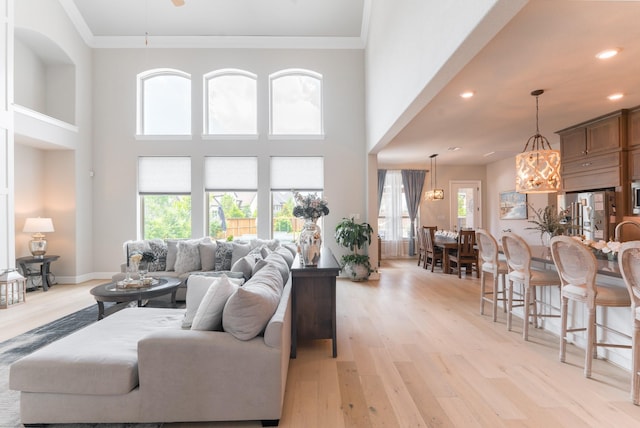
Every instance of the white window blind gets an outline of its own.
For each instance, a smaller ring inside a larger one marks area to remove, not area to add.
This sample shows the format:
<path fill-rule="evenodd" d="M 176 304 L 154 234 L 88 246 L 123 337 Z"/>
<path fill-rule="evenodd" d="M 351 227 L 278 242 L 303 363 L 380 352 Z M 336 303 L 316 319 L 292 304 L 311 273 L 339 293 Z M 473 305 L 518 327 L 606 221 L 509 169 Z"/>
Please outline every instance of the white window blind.
<path fill-rule="evenodd" d="M 220 190 L 256 190 L 258 186 L 258 178 L 257 157 L 205 157 L 205 191 Z"/>
<path fill-rule="evenodd" d="M 138 191 L 140 195 L 149 194 L 187 194 L 191 193 L 191 159 L 188 157 L 140 157 L 138 161 Z"/>
<path fill-rule="evenodd" d="M 271 190 L 316 190 L 321 191 L 324 187 L 324 161 L 323 157 L 271 157 Z"/>

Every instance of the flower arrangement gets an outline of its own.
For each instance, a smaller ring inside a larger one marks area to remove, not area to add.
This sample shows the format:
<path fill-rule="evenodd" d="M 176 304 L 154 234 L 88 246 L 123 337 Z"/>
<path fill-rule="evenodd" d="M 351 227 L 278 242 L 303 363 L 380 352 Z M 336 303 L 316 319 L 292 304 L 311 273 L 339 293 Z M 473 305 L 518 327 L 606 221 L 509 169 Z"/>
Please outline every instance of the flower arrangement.
<path fill-rule="evenodd" d="M 304 196 L 298 192 L 294 192 L 294 196 L 296 205 L 293 209 L 293 215 L 296 217 L 315 220 L 329 213 L 328 203 L 325 198 L 320 197 L 315 193 Z"/>
<path fill-rule="evenodd" d="M 584 239 L 580 236 L 574 236 L 573 238 L 579 241 L 583 244 L 589 247 L 597 253 L 600 253 L 608 257 L 615 257 L 619 251 L 622 243 L 617 241 L 607 241 L 609 242 L 603 240 L 595 241 L 588 239 Z"/>

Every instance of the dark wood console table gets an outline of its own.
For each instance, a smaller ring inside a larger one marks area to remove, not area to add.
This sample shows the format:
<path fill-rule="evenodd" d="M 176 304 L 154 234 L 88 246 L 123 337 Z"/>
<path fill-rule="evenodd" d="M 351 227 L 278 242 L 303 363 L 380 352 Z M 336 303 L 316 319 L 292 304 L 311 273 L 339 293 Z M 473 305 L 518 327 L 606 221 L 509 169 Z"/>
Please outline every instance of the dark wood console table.
<path fill-rule="evenodd" d="M 17 264 L 19 265 L 23 275 L 26 279 L 31 276 L 41 276 L 43 291 L 47 291 L 51 284 L 49 282 L 50 264 L 59 259 L 59 255 L 43 255 L 45 256 L 37 257 L 29 256 L 16 259 Z M 30 271 L 26 266 L 31 264 L 41 264 L 39 272 Z"/>
<path fill-rule="evenodd" d="M 317 266 L 311 267 L 305 267 L 300 264 L 299 255 L 295 259 L 291 269 L 292 281 L 292 331 L 291 358 L 296 358 L 297 345 L 298 339 L 332 339 L 332 354 L 335 359 L 337 355 L 336 317 L 336 279 L 340 270 L 340 266 L 329 248 L 323 247 L 321 251 L 321 255 Z"/>

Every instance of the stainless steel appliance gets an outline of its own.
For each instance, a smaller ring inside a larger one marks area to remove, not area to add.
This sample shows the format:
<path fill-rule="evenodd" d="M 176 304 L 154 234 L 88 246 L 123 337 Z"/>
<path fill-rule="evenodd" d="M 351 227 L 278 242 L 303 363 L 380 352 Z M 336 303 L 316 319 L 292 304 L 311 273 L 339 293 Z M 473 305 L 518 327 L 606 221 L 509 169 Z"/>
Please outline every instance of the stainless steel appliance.
<path fill-rule="evenodd" d="M 640 181 L 635 181 L 631 183 L 631 195 L 632 211 L 633 215 L 640 215 Z"/>
<path fill-rule="evenodd" d="M 558 195 L 558 207 L 565 210 L 565 220 L 568 226 L 566 234 L 573 235 L 583 235 L 586 239 L 590 239 L 596 241 L 603 240 L 608 241 L 614 239 L 614 232 L 616 224 L 615 190 L 602 190 L 600 191 L 568 193 L 562 195 Z"/>

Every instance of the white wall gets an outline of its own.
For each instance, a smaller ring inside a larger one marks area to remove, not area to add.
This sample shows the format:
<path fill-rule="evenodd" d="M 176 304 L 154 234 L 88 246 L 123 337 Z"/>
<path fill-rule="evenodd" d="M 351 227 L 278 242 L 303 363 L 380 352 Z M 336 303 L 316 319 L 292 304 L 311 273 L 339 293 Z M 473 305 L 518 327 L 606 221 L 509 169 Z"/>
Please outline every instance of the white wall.
<path fill-rule="evenodd" d="M 17 168 L 15 172 L 15 223 L 16 235 L 15 249 L 16 257 L 20 257 L 30 255 L 28 244 L 31 239 L 31 234 L 22 232 L 26 218 L 31 217 L 46 217 L 45 208 L 45 194 L 43 185 L 45 176 L 44 171 L 45 155 L 44 151 L 31 147 L 20 144 L 15 144 L 15 161 L 17 165 L 24 165 L 24 168 Z"/>
<path fill-rule="evenodd" d="M 41 60 L 32 50 L 17 39 L 15 43 L 15 53 L 14 57 L 15 65 L 15 69 L 19 71 L 15 76 L 14 83 L 15 103 L 39 112 L 46 112 L 46 106 L 45 97 L 46 93 L 45 86 L 46 78 L 45 67 Z"/>
<path fill-rule="evenodd" d="M 320 50 L 142 49 L 102 49 L 94 51 L 94 163 L 94 237 L 95 271 L 108 273 L 118 269 L 122 261 L 121 248 L 123 241 L 137 237 L 137 217 L 136 168 L 138 155 L 186 155 L 192 157 L 192 235 L 203 237 L 205 218 L 202 166 L 204 157 L 210 155 L 250 155 L 259 157 L 259 193 L 264 196 L 269 189 L 268 178 L 269 157 L 273 155 L 320 155 L 325 157 L 325 195 L 329 202 L 330 214 L 324 219 L 324 241 L 339 257 L 341 250 L 336 247 L 333 232 L 338 221 L 351 213 L 365 213 L 366 159 L 364 127 L 363 51 L 341 50 Z M 136 75 L 145 70 L 162 67 L 179 69 L 192 75 L 192 107 L 193 139 L 189 141 L 139 141 L 135 140 L 136 120 Z M 255 140 L 202 140 L 202 75 L 221 68 L 236 68 L 250 71 L 258 76 L 258 121 L 259 139 Z M 268 75 L 274 72 L 293 67 L 313 70 L 323 75 L 324 128 L 326 136 L 325 140 L 269 140 L 268 135 Z M 266 238 L 270 232 L 268 217 L 270 210 L 268 197 L 259 197 L 259 236 Z"/>

